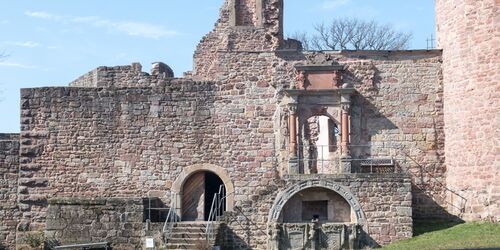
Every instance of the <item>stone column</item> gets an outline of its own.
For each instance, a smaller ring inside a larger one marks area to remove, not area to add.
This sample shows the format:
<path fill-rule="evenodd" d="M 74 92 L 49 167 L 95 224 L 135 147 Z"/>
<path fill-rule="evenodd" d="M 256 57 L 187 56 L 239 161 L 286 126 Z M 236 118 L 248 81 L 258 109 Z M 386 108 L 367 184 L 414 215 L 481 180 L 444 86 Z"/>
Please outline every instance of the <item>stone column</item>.
<path fill-rule="evenodd" d="M 350 151 L 349 147 L 350 141 L 350 130 L 349 126 L 350 122 L 349 123 L 350 117 L 350 109 L 349 105 L 345 104 L 343 104 L 341 110 L 342 108 L 341 119 L 341 137 L 342 155 L 343 157 L 348 156 L 350 156 Z"/>
<path fill-rule="evenodd" d="M 297 157 L 297 107 L 295 106 L 290 106 L 289 108 L 290 112 L 289 117 L 289 139 L 290 143 L 289 148 L 289 153 L 290 157 Z"/>
<path fill-rule="evenodd" d="M 351 121 L 350 123 L 351 115 L 351 100 L 352 88 L 343 88 L 341 92 L 341 142 L 341 173 L 352 173 L 352 158 L 350 152 L 350 135 L 351 127 L 350 129 Z"/>
<path fill-rule="evenodd" d="M 292 102 L 288 105 L 289 111 L 289 160 L 289 165 L 288 174 L 299 174 L 299 165 L 297 153 L 297 122 L 298 118 L 297 111 L 297 97 L 292 97 Z"/>

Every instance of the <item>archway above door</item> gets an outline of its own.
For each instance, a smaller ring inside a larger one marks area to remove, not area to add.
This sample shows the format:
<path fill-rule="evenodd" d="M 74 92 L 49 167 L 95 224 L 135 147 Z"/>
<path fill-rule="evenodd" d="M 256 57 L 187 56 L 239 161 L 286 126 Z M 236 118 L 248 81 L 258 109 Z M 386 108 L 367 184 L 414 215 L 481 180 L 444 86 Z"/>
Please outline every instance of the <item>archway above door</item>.
<path fill-rule="evenodd" d="M 208 171 L 213 173 L 217 175 L 221 179 L 225 186 L 227 195 L 226 200 L 226 211 L 233 211 L 234 203 L 234 186 L 230 178 L 229 174 L 227 170 L 219 166 L 211 164 L 196 164 L 184 168 L 183 170 L 175 180 L 172 185 L 171 191 L 177 194 L 178 205 L 181 203 L 182 188 L 188 178 L 194 174 L 201 171 Z"/>

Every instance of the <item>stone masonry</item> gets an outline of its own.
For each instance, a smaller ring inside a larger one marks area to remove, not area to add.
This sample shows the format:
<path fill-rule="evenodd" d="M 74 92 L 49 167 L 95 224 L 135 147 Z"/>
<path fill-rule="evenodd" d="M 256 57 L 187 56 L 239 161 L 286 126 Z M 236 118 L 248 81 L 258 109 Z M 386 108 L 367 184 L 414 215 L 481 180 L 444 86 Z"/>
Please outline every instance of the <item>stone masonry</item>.
<path fill-rule="evenodd" d="M 60 244 L 69 244 L 95 242 L 114 242 L 113 247 L 117 249 L 140 249 L 142 246 L 142 239 L 144 235 L 143 224 L 142 220 L 144 207 L 142 199 L 123 199 L 115 198 L 111 199 L 93 198 L 89 199 L 75 198 L 57 198 L 49 200 L 45 236 L 49 239 L 58 239 Z"/>
<path fill-rule="evenodd" d="M 494 0 L 454 0 L 450 1 L 438 0 L 436 6 L 438 46 L 443 49 L 444 111 L 445 132 L 446 136 L 445 147 L 446 164 L 447 170 L 446 179 L 447 187 L 451 190 L 455 190 L 460 196 L 448 194 L 447 199 L 449 211 L 468 220 L 485 220 L 500 221 L 500 115 L 500 85 L 499 81 L 500 73 L 500 35 L 499 2 Z"/>
<path fill-rule="evenodd" d="M 297 192 L 317 188 L 334 193 L 350 205 L 351 219 L 346 225 L 359 227 L 360 231 L 354 235 L 360 247 L 373 247 L 412 237 L 412 218 L 433 218 L 498 219 L 498 165 L 494 158 L 498 155 L 497 102 L 495 79 L 499 66 L 492 40 L 475 41 L 491 28 L 496 7 L 493 1 L 474 1 L 466 5 L 458 0 L 454 9 L 437 0 L 439 42 L 444 50 L 400 51 L 301 51 L 283 38 L 283 0 L 226 0 L 214 29 L 201 40 L 194 54 L 194 69 L 183 78 L 175 78 L 169 65 L 154 62 L 151 73 L 144 73 L 140 64 L 97 68 L 71 82 L 68 87 L 21 89 L 21 133 L 0 136 L 1 210 L 0 238 L 7 250 L 23 245 L 27 234 L 42 231 L 64 244 L 109 241 L 117 249 L 143 247 L 146 235 L 160 239 L 161 230 L 146 232 L 146 215 L 142 200 L 148 197 L 158 197 L 167 208 L 189 195 L 182 191 L 190 176 L 201 171 L 212 172 L 221 179 L 228 194 L 219 239 L 224 249 L 276 249 L 283 235 L 276 231 L 286 203 Z M 307 173 L 292 172 L 294 130 L 311 114 L 325 114 L 329 110 L 336 114 L 330 117 L 341 132 L 342 151 L 342 171 Z M 327 89 L 310 91 L 298 88 L 299 68 L 335 69 L 333 85 Z M 373 164 L 374 160 L 390 160 L 390 172 L 360 173 L 362 162 Z M 462 12 L 479 15 L 471 5 L 490 15 L 474 18 L 476 30 L 464 25 Z M 466 30 L 474 33 L 471 39 L 464 39 Z M 474 48 L 475 54 L 465 53 L 464 48 Z M 177 206 L 175 212 L 181 216 L 184 208 Z M 300 93 L 296 101 L 289 93 Z M 353 93 L 347 100 L 341 93 Z M 304 218 L 295 218 L 295 222 L 304 223 Z M 478 98 L 482 92 L 490 98 Z M 298 114 L 299 125 L 293 125 Z"/>
<path fill-rule="evenodd" d="M 16 236 L 16 228 L 20 217 L 17 203 L 19 156 L 19 136 L 15 134 L 0 134 L 0 213 L 0 250 L 4 247 L 15 245 Z"/>

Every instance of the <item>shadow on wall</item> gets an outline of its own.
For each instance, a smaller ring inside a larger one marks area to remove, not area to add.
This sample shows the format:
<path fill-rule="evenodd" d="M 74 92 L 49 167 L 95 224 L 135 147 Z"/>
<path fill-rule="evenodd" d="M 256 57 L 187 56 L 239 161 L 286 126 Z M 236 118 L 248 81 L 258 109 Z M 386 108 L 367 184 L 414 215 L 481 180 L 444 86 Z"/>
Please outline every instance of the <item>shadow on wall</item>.
<path fill-rule="evenodd" d="M 247 243 L 247 241 L 238 236 L 236 232 L 235 232 L 231 229 L 225 224 L 221 224 L 219 229 L 220 234 L 224 235 L 224 238 L 221 238 L 221 241 L 219 241 L 219 238 L 217 239 L 222 249 L 233 250 L 231 249 L 237 250 L 241 249 L 243 250 L 252 249 Z"/>
<path fill-rule="evenodd" d="M 451 214 L 444 208 L 434 200 L 435 198 L 431 197 L 427 190 L 421 186 L 419 187 L 418 185 L 412 184 L 413 204 L 413 220 L 443 220 L 451 222 L 464 222 L 461 218 L 455 215 Z M 449 203 L 445 201 L 447 205 L 454 205 Z M 457 209 L 461 210 L 464 208 L 456 208 Z M 452 192 L 447 190 L 446 190 L 448 192 Z"/>
<path fill-rule="evenodd" d="M 367 249 L 373 248 L 377 248 L 381 246 L 364 230 L 362 228 L 360 231 L 360 235 L 358 236 L 359 240 L 358 245 L 360 249 L 362 249 L 369 248 Z"/>
<path fill-rule="evenodd" d="M 413 228 L 414 232 L 414 236 L 422 235 L 422 234 L 431 232 L 438 231 L 450 228 L 460 224 L 465 223 L 463 220 L 454 220 L 456 221 L 429 219 L 418 219 L 414 221 L 414 226 Z"/>

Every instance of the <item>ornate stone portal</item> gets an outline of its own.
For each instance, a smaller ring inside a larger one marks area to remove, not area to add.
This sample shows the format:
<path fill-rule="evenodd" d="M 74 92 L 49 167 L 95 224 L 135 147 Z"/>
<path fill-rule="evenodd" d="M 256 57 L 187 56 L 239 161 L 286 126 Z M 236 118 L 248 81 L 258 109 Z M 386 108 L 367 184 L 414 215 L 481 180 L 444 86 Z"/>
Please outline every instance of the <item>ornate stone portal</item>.
<path fill-rule="evenodd" d="M 268 249 L 352 249 L 356 249 L 361 233 L 362 229 L 367 226 L 364 214 L 358 201 L 349 188 L 335 182 L 326 180 L 306 180 L 298 183 L 281 192 L 277 197 L 271 209 L 268 220 L 268 237 Z M 351 223 L 325 223 L 317 227 L 312 223 L 281 223 L 280 216 L 285 205 L 293 196 L 302 191 L 311 188 L 323 188 L 335 192 L 344 198 L 349 204 L 354 214 L 355 218 Z"/>
<path fill-rule="evenodd" d="M 346 173 L 351 173 L 351 160 L 349 148 L 351 133 L 351 96 L 354 94 L 355 90 L 351 84 L 342 84 L 342 75 L 345 67 L 338 65 L 299 65 L 295 67 L 297 72 L 295 86 L 284 91 L 287 97 L 285 101 L 289 114 L 288 128 L 289 136 L 288 174 L 303 174 L 307 173 L 304 166 L 306 161 L 316 163 L 320 160 L 323 164 L 325 158 L 320 159 L 313 153 L 322 152 L 325 148 L 329 150 L 337 147 L 337 145 L 319 145 L 311 152 L 301 152 L 307 151 L 304 142 L 303 127 L 309 117 L 316 116 L 328 116 L 335 127 L 339 128 L 340 141 L 339 150 L 339 159 L 335 165 L 341 164 L 338 170 L 333 170 L 329 163 L 327 169 L 321 173 L 325 174 Z M 304 154 L 314 157 L 304 158 Z M 319 173 L 315 167 L 316 171 L 311 172 Z"/>
<path fill-rule="evenodd" d="M 274 223 L 270 228 L 269 233 L 271 236 L 268 249 L 273 250 L 279 250 L 290 249 L 297 250 L 302 249 L 322 249 L 329 250 L 352 249 L 357 249 L 357 241 L 360 233 L 359 226 L 355 224 L 345 225 L 347 224 L 326 223 L 317 227 L 312 223 Z"/>

